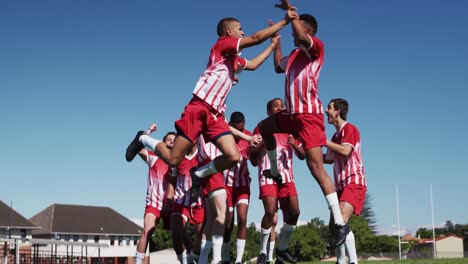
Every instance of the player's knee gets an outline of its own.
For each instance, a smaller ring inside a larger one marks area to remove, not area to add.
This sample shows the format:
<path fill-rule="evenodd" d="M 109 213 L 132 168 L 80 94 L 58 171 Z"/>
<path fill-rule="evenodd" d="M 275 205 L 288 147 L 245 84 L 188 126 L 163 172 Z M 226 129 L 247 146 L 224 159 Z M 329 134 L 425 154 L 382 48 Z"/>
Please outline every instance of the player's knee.
<path fill-rule="evenodd" d="M 270 221 L 273 221 L 274 220 L 275 212 L 274 210 L 267 210 L 266 209 L 265 214 L 264 216 Z"/>
<path fill-rule="evenodd" d="M 231 163 L 231 166 L 235 166 L 240 160 L 241 157 L 239 152 L 237 151 L 232 151 L 232 152 L 225 154 L 226 159 Z"/>
<path fill-rule="evenodd" d="M 144 231 L 143 235 L 146 237 L 147 237 L 152 234 L 152 233 L 154 229 L 154 227 L 150 228 L 145 228 Z"/>
<path fill-rule="evenodd" d="M 224 225 L 225 223 L 225 217 L 222 213 L 221 215 L 218 215 L 215 219 L 215 224 L 220 225 Z"/>
<path fill-rule="evenodd" d="M 237 222 L 238 228 L 245 227 L 247 225 L 247 221 L 246 217 L 238 217 L 238 221 Z"/>
<path fill-rule="evenodd" d="M 171 156 L 169 160 L 169 166 L 172 167 L 177 167 L 183 159 L 183 156 L 182 158 L 178 156 Z"/>
<path fill-rule="evenodd" d="M 290 219 L 294 221 L 297 221 L 299 217 L 300 213 L 300 209 L 299 208 L 295 209 L 290 210 L 290 212 L 288 214 Z"/>

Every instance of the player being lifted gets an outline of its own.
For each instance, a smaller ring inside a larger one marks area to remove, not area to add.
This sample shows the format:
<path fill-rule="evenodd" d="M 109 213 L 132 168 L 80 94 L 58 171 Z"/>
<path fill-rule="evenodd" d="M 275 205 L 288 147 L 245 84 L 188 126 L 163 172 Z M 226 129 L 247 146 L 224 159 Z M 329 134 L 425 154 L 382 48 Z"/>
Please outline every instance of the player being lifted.
<path fill-rule="evenodd" d="M 274 65 L 276 73 L 285 73 L 285 98 L 286 110 L 271 116 L 259 123 L 260 130 L 271 165 L 271 169 L 263 172 L 265 176 L 281 183 L 281 176 L 278 171 L 276 145 L 274 134 L 280 132 L 292 134 L 296 138 L 301 138 L 306 156 L 306 161 L 309 169 L 314 178 L 320 186 L 335 221 L 334 234 L 331 244 L 336 247 L 343 243 L 349 231 L 349 227 L 344 221 L 341 214 L 337 195 L 334 185 L 324 168 L 322 152 L 322 146 L 326 146 L 326 138 L 324 124 L 324 111 L 318 95 L 318 81 L 324 58 L 324 46 L 321 40 L 315 36 L 318 28 L 317 21 L 311 14 L 301 14 L 298 18 L 291 21 L 295 48 L 286 58 L 282 55 L 280 43 L 275 46 L 274 57 Z M 281 4 L 276 6 L 286 10 L 297 10 L 286 0 L 282 0 Z"/>
<path fill-rule="evenodd" d="M 207 141 L 212 141 L 223 154 L 219 157 L 193 171 L 192 176 L 192 185 L 191 196 L 195 199 L 199 196 L 201 179 L 205 177 L 232 167 L 240 160 L 240 155 L 234 140 L 224 116 L 226 107 L 225 102 L 231 88 L 238 80 L 236 74 L 243 70 L 255 70 L 262 64 L 273 51 L 279 38 L 275 36 L 268 47 L 256 57 L 249 61 L 239 56 L 241 50 L 261 43 L 272 36 L 289 23 L 296 13 L 288 10 L 282 20 L 271 26 L 259 31 L 252 35 L 244 37 L 244 33 L 240 22 L 234 18 L 225 18 L 220 20 L 217 27 L 218 40 L 212 47 L 207 68 L 198 81 L 193 92 L 193 97 L 187 105 L 179 120 L 175 121 L 177 135 L 172 151 L 168 151 L 162 142 L 140 132 L 136 136 L 127 149 L 126 156 L 127 161 L 131 161 L 138 152 L 145 146 L 154 152 L 172 167 L 176 167 L 193 146 L 195 140 L 201 133 Z"/>

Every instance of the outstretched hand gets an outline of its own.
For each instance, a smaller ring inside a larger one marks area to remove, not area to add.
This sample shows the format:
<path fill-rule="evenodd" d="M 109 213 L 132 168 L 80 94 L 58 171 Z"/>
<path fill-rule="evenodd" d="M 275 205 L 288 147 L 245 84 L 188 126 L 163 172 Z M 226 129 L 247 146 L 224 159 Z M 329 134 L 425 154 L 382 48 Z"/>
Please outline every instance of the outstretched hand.
<path fill-rule="evenodd" d="M 274 25 L 274 24 L 273 20 L 269 19 L 268 23 L 270 27 Z M 279 36 L 279 32 L 278 31 L 274 33 L 275 34 L 271 36 L 274 37 Z"/>
<path fill-rule="evenodd" d="M 281 36 L 278 34 L 274 36 L 271 38 L 271 43 L 276 46 L 278 43 Z"/>
<path fill-rule="evenodd" d="M 281 0 L 281 3 L 279 4 L 275 4 L 275 7 L 279 8 L 283 10 L 289 10 L 291 9 L 296 10 L 296 8 L 291 5 L 289 1 L 290 0 Z"/>
<path fill-rule="evenodd" d="M 156 130 L 157 130 L 157 126 L 154 122 L 153 124 L 151 124 L 149 128 L 146 130 L 145 134 L 149 135 Z"/>

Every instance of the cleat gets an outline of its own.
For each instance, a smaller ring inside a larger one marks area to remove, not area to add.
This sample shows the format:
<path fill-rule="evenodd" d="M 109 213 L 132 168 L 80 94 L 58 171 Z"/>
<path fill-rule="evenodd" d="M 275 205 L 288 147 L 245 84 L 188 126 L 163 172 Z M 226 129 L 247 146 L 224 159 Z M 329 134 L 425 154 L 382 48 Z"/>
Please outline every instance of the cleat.
<path fill-rule="evenodd" d="M 199 197 L 200 197 L 201 186 L 202 182 L 202 178 L 199 177 L 195 175 L 196 167 L 194 167 L 190 169 L 190 172 L 192 184 L 190 191 L 191 203 L 193 203 L 197 202 Z"/>
<path fill-rule="evenodd" d="M 277 259 L 279 259 L 281 261 L 285 261 L 291 263 L 296 263 L 297 261 L 297 259 L 289 253 L 289 249 L 281 250 L 277 249 L 276 251 Z"/>
<path fill-rule="evenodd" d="M 275 175 L 277 176 L 272 175 L 270 170 L 268 169 L 269 170 L 264 170 L 262 173 L 264 177 L 271 179 L 273 179 L 274 180 L 276 184 L 282 184 L 282 179 L 281 175 Z"/>
<path fill-rule="evenodd" d="M 267 257 L 265 253 L 260 253 L 257 258 L 256 263 L 257 264 L 266 264 L 266 261 Z"/>
<path fill-rule="evenodd" d="M 276 262 L 270 261 L 266 263 L 268 264 L 284 264 L 285 262 L 277 258 L 275 261 Z"/>
<path fill-rule="evenodd" d="M 334 237 L 333 241 L 332 246 L 337 247 L 344 243 L 346 239 L 346 237 L 350 231 L 350 230 L 349 226 L 345 223 L 344 225 L 339 225 L 335 224 L 333 233 Z"/>
<path fill-rule="evenodd" d="M 138 131 L 135 137 L 132 141 L 128 146 L 127 148 L 125 157 L 128 162 L 131 162 L 141 149 L 145 148 L 144 147 L 143 142 L 142 144 L 139 140 L 140 136 L 144 134 L 144 131 Z"/>

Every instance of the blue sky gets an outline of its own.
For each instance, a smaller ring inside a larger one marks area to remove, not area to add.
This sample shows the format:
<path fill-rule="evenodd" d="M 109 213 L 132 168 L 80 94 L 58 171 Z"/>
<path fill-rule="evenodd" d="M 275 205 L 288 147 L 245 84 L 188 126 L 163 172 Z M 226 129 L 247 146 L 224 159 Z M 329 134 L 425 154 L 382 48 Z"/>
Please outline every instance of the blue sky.
<path fill-rule="evenodd" d="M 110 206 L 130 218 L 142 218 L 144 210 L 147 168 L 139 159 L 127 164 L 123 152 L 137 130 L 143 129 L 155 121 L 159 127 L 158 137 L 173 129 L 173 121 L 178 118 L 207 62 L 210 48 L 216 40 L 216 24 L 221 17 L 238 17 L 247 36 L 265 27 L 269 19 L 278 20 L 283 17 L 283 11 L 273 8 L 274 1 L 182 1 L 58 0 L 54 1 L 0 1 L 0 118 L 1 122 L 0 153 L 0 199 L 8 204 L 12 201 L 15 209 L 29 218 L 52 203 Z M 413 233 L 418 227 L 431 224 L 429 183 L 433 185 L 435 224 L 449 220 L 463 224 L 468 223 L 468 211 L 464 203 L 468 181 L 465 167 L 468 161 L 466 132 L 468 116 L 464 103 L 468 98 L 468 16 L 468 3 L 461 1 L 416 0 L 412 1 L 366 1 L 304 0 L 291 2 L 303 13 L 312 13 L 319 22 L 318 37 L 324 41 L 326 53 L 319 86 L 319 93 L 323 104 L 336 97 L 346 98 L 350 104 L 349 120 L 361 130 L 363 159 L 379 228 L 384 234 L 397 231 L 395 184 L 399 185 L 400 225 Z M 244 72 L 228 98 L 228 115 L 233 111 L 244 111 L 250 131 L 265 115 L 265 104 L 271 98 L 283 96 L 283 76 L 274 74 L 271 57 L 256 72 Z M 303 162 L 296 160 L 294 169 L 298 188 L 302 221 L 317 217 L 328 221 L 328 212 L 323 196 Z M 258 196 L 256 169 L 252 168 L 252 203 L 248 222 L 259 222 L 263 212 Z M 283 54 L 293 49 L 290 26 L 281 31 Z M 243 57 L 252 58 L 265 47 L 265 43 L 259 47 L 243 50 Z M 327 136 L 331 136 L 335 129 L 327 124 Z"/>

